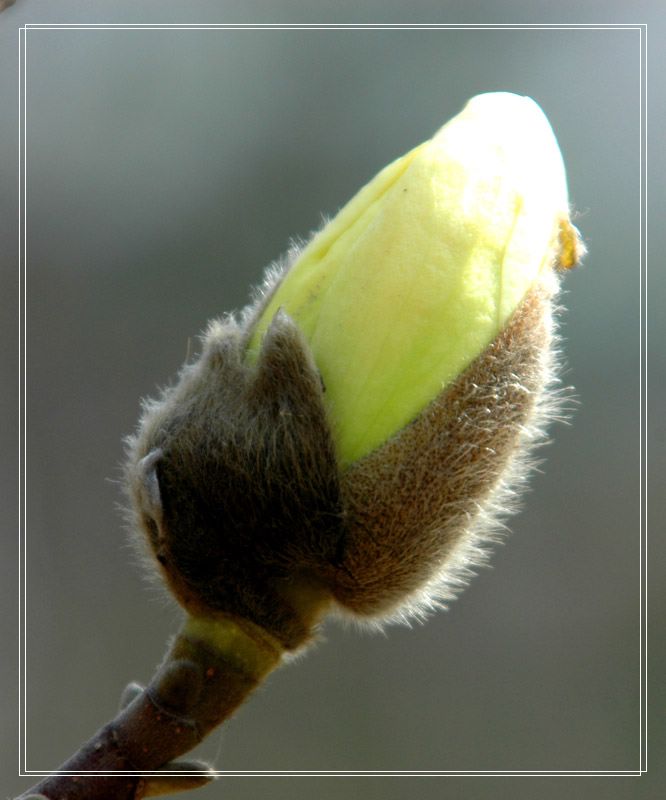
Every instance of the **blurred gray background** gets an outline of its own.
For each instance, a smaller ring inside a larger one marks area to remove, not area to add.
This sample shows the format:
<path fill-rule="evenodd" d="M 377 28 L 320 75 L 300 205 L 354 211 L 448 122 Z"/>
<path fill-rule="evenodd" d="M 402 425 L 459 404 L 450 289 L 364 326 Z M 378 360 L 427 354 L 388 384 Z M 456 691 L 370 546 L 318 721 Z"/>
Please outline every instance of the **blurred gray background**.
<path fill-rule="evenodd" d="M 305 657 L 275 673 L 251 701 L 197 753 L 224 770 L 631 770 L 639 769 L 640 595 L 639 35 L 635 30 L 330 30 L 30 31 L 27 48 L 27 281 L 26 589 L 27 761 L 29 769 L 52 770 L 113 713 L 121 690 L 130 679 L 148 680 L 180 618 L 177 610 L 145 582 L 117 510 L 122 439 L 135 426 L 140 400 L 173 377 L 208 318 L 243 305 L 267 264 L 285 250 L 291 236 L 305 236 L 387 163 L 430 135 L 475 93 L 505 89 L 534 97 L 552 121 L 567 164 L 571 196 L 590 254 L 582 268 L 566 277 L 563 324 L 566 384 L 575 384 L 579 403 L 570 427 L 558 424 L 522 513 L 511 521 L 512 534 L 457 602 L 423 626 L 389 629 L 385 637 L 327 624 L 322 642 Z M 2 237 L 3 459 L 1 791 L 6 798 L 31 784 L 18 776 L 17 620 L 18 180 L 18 26 L 27 22 L 611 22 L 649 22 L 655 56 L 660 36 L 657 4 L 595 3 L 441 3 L 352 2 L 41 2 L 20 0 L 0 17 L 0 76 L 3 108 L 0 136 L 0 233 Z M 664 736 L 661 615 L 664 611 L 661 485 L 651 495 L 651 617 L 650 773 L 640 778 L 231 778 L 184 798 L 532 798 L 661 797 Z M 661 355 L 664 233 L 653 214 L 650 331 L 650 455 L 660 476 L 666 427 L 658 417 L 666 391 Z M 663 132 L 663 105 L 655 98 L 649 121 Z M 654 136 L 650 164 L 662 167 L 661 143 Z M 653 66 L 650 86 L 661 99 L 661 71 Z M 651 201 L 663 200 L 662 183 L 652 181 Z"/>

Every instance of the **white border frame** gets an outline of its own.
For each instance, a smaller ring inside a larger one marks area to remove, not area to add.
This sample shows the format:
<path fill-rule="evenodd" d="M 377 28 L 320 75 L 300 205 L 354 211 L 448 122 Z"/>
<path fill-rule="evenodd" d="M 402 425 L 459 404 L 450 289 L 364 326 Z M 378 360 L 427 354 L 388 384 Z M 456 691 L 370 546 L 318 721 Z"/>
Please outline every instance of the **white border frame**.
<path fill-rule="evenodd" d="M 19 356 L 21 373 L 19 383 L 20 466 L 19 471 L 19 694 L 19 776 L 24 777 L 44 777 L 54 774 L 99 776 L 118 775 L 118 772 L 50 772 L 27 768 L 26 681 L 26 631 L 27 573 L 26 556 L 27 510 L 25 502 L 26 469 L 26 380 L 27 364 L 26 341 L 27 319 L 26 297 L 27 267 L 27 154 L 26 150 L 27 42 L 29 30 L 105 30 L 205 30 L 420 30 L 635 30 L 639 31 L 640 139 L 639 145 L 640 165 L 640 248 L 639 252 L 640 340 L 639 344 L 640 362 L 640 431 L 639 454 L 640 458 L 639 549 L 640 595 L 639 631 L 640 653 L 640 700 L 639 704 L 640 764 L 637 770 L 575 771 L 558 770 L 546 771 L 525 770 L 463 771 L 216 771 L 215 775 L 229 777 L 347 776 L 364 777 L 404 776 L 499 777 L 567 777 L 640 776 L 647 772 L 647 599 L 646 461 L 647 365 L 645 342 L 647 282 L 646 246 L 647 232 L 647 24 L 471 24 L 291 24 L 269 23 L 247 24 L 152 24 L 113 24 L 27 23 L 19 28 L 19 322 L 20 335 Z M 127 776 L 176 774 L 181 776 L 206 774 L 202 772 L 149 773 L 129 770 Z"/>

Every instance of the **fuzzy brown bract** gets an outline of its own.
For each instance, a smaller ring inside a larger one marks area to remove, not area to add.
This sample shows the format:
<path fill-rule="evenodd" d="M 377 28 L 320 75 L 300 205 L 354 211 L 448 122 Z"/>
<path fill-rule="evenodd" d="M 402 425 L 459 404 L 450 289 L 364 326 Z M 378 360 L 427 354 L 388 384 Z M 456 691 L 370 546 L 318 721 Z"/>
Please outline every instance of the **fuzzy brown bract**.
<path fill-rule="evenodd" d="M 256 367 L 243 362 L 244 341 L 240 327 L 232 320 L 212 323 L 206 335 L 203 353 L 197 362 L 182 369 L 178 385 L 165 391 L 159 400 L 146 403 L 138 434 L 129 441 L 128 478 L 135 513 L 171 589 L 189 612 L 204 614 L 220 612 L 256 623 L 275 635 L 288 649 L 301 641 L 308 633 L 290 597 L 294 584 L 311 584 L 322 563 L 333 564 L 341 558 L 342 532 L 338 469 L 326 418 L 321 381 L 298 329 L 288 317 L 279 313 L 268 331 Z M 154 509 L 155 483 L 159 488 L 158 510 Z"/>
<path fill-rule="evenodd" d="M 483 545 L 496 529 L 495 511 L 503 512 L 507 475 L 521 482 L 529 466 L 524 455 L 542 433 L 543 390 L 552 378 L 551 307 L 557 280 L 552 275 L 530 291 L 496 340 L 410 424 L 368 455 L 341 471 L 327 417 L 325 388 L 299 329 L 283 311 L 277 314 L 264 338 L 256 365 L 247 362 L 245 351 L 255 313 L 247 312 L 242 324 L 230 318 L 210 324 L 199 360 L 184 367 L 176 385 L 145 405 L 138 433 L 129 440 L 127 476 L 135 517 L 171 590 L 190 613 L 202 615 L 221 614 L 252 622 L 275 636 L 288 649 L 296 648 L 310 637 L 312 622 L 300 597 L 309 596 L 371 621 L 417 615 L 451 597 L 474 565 L 484 559 Z"/>
<path fill-rule="evenodd" d="M 510 484 L 522 483 L 530 469 L 530 447 L 543 439 L 544 390 L 553 377 L 551 297 L 554 287 L 544 284 L 530 291 L 504 329 L 487 349 L 408 426 L 377 450 L 351 466 L 341 480 L 347 532 L 344 562 L 336 574 L 334 595 L 339 603 L 359 615 L 403 618 L 420 614 L 452 597 L 474 567 L 485 560 L 484 545 L 496 535 L 498 521 L 509 509 L 506 496 Z"/>

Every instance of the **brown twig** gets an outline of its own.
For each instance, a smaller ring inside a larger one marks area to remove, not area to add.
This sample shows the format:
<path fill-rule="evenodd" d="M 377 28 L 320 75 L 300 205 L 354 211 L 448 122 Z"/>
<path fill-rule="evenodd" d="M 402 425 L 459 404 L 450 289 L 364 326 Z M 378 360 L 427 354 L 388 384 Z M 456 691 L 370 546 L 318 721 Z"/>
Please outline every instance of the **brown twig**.
<path fill-rule="evenodd" d="M 163 663 L 148 686 L 143 690 L 136 684 L 130 684 L 125 693 L 126 705 L 113 720 L 104 726 L 57 771 L 23 794 L 16 800 L 27 800 L 35 795 L 54 800 L 99 800 L 106 798 L 117 800 L 131 800 L 193 788 L 207 784 L 215 776 L 210 768 L 199 762 L 176 762 L 172 760 L 195 747 L 214 728 L 231 715 L 261 681 L 281 661 L 282 649 L 278 642 L 264 631 L 251 623 L 222 617 L 216 619 L 189 618 L 171 646 Z"/>

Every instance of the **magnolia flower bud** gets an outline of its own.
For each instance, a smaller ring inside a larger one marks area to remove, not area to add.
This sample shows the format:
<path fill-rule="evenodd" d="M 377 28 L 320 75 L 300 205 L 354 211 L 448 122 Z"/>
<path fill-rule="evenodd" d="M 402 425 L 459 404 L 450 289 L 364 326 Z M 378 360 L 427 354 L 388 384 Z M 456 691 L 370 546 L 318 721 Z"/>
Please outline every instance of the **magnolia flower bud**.
<path fill-rule="evenodd" d="M 182 368 L 179 383 L 145 406 L 138 434 L 129 441 L 128 475 L 134 510 L 152 551 L 177 598 L 195 616 L 227 615 L 259 625 L 290 649 L 305 640 L 317 615 L 330 604 L 372 620 L 418 614 L 447 598 L 482 556 L 490 516 L 503 509 L 509 478 L 525 478 L 525 448 L 539 439 L 545 389 L 552 380 L 552 300 L 557 288 L 557 270 L 575 265 L 583 250 L 569 217 L 565 174 L 556 140 L 543 113 L 531 99 L 502 93 L 478 96 L 433 138 L 382 170 L 285 268 L 270 271 L 262 294 L 238 321 L 230 317 L 210 324 L 199 360 Z"/>

